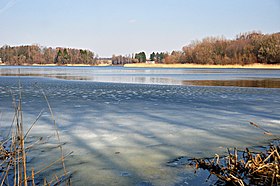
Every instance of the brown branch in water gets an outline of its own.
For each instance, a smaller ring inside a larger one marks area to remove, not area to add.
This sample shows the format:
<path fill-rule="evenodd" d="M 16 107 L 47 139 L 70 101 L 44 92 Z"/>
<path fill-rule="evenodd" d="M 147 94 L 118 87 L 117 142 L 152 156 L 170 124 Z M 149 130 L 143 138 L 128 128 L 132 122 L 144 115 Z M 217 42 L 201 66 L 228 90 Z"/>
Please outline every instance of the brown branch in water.
<path fill-rule="evenodd" d="M 273 136 L 273 134 L 267 130 L 263 128 L 257 124 L 253 122 L 250 121 L 249 123 L 251 123 L 249 124 L 259 129 L 263 130 L 265 135 L 272 136 Z"/>

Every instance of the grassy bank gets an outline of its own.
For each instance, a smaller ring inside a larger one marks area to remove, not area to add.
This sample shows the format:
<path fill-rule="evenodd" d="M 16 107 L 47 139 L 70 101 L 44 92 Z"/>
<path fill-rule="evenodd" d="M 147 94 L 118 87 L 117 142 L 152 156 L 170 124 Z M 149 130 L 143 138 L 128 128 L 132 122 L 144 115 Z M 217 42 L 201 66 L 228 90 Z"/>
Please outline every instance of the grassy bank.
<path fill-rule="evenodd" d="M 141 63 L 138 63 L 134 64 L 125 64 L 124 67 L 128 67 L 147 68 L 232 68 L 239 69 L 237 68 L 259 69 L 280 69 L 280 65 L 275 65 L 261 64 L 243 65 L 209 65 L 191 64 L 151 64 Z"/>

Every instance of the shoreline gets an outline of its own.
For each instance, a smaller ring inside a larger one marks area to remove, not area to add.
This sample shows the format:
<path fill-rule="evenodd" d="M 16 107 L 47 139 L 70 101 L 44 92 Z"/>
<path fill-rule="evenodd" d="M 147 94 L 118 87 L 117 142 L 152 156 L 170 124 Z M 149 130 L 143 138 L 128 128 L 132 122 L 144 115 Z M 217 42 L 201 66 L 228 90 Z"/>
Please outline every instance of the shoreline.
<path fill-rule="evenodd" d="M 190 64 L 155 64 L 139 63 L 136 63 L 132 64 L 127 64 L 123 65 L 123 67 L 130 68 L 196 68 L 223 69 L 280 69 L 280 64 L 275 65 L 265 64 L 261 64 L 257 63 L 248 65 L 212 65 L 194 64 L 188 63 Z M 52 67 L 50 66 L 57 67 L 103 67 L 114 66 L 116 65 L 106 64 L 93 65 L 87 64 L 67 64 L 63 65 L 51 64 L 25 64 L 17 66 L 25 66 Z M 0 66 L 14 66 L 12 65 L 8 65 L 4 63 L 0 63 Z"/>
<path fill-rule="evenodd" d="M 135 64 L 125 64 L 124 67 L 143 68 L 223 68 L 244 69 L 280 69 L 280 64 L 276 65 L 262 64 L 256 64 L 258 63 L 247 65 L 211 65 L 193 64 L 151 64 L 141 63 L 137 63 Z"/>
<path fill-rule="evenodd" d="M 0 66 L 33 66 L 37 67 L 35 66 L 41 67 L 39 66 L 44 67 L 48 67 L 52 66 L 57 67 L 100 67 L 113 66 L 109 64 L 110 65 L 106 64 L 93 65 L 87 64 L 67 64 L 63 65 L 51 64 L 35 64 L 37 63 L 31 64 L 15 65 L 8 65 L 4 63 L 1 63 Z"/>

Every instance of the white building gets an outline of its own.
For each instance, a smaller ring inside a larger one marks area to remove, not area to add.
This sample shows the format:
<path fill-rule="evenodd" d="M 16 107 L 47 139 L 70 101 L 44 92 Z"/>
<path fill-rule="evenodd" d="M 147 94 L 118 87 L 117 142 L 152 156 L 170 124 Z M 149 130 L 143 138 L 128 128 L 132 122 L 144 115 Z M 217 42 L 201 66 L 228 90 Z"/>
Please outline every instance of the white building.
<path fill-rule="evenodd" d="M 146 64 L 155 64 L 155 61 L 152 61 L 147 59 L 146 62 Z"/>

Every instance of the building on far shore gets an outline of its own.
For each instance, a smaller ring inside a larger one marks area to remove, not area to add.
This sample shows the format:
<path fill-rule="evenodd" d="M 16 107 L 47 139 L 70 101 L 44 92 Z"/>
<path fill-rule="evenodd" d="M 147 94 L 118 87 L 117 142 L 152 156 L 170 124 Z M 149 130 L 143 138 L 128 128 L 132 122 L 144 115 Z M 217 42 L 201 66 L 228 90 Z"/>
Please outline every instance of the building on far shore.
<path fill-rule="evenodd" d="M 155 61 L 147 60 L 146 59 L 146 64 L 155 64 Z"/>
<path fill-rule="evenodd" d="M 99 65 L 112 65 L 112 59 L 110 58 L 99 58 L 96 60 L 96 64 Z"/>

